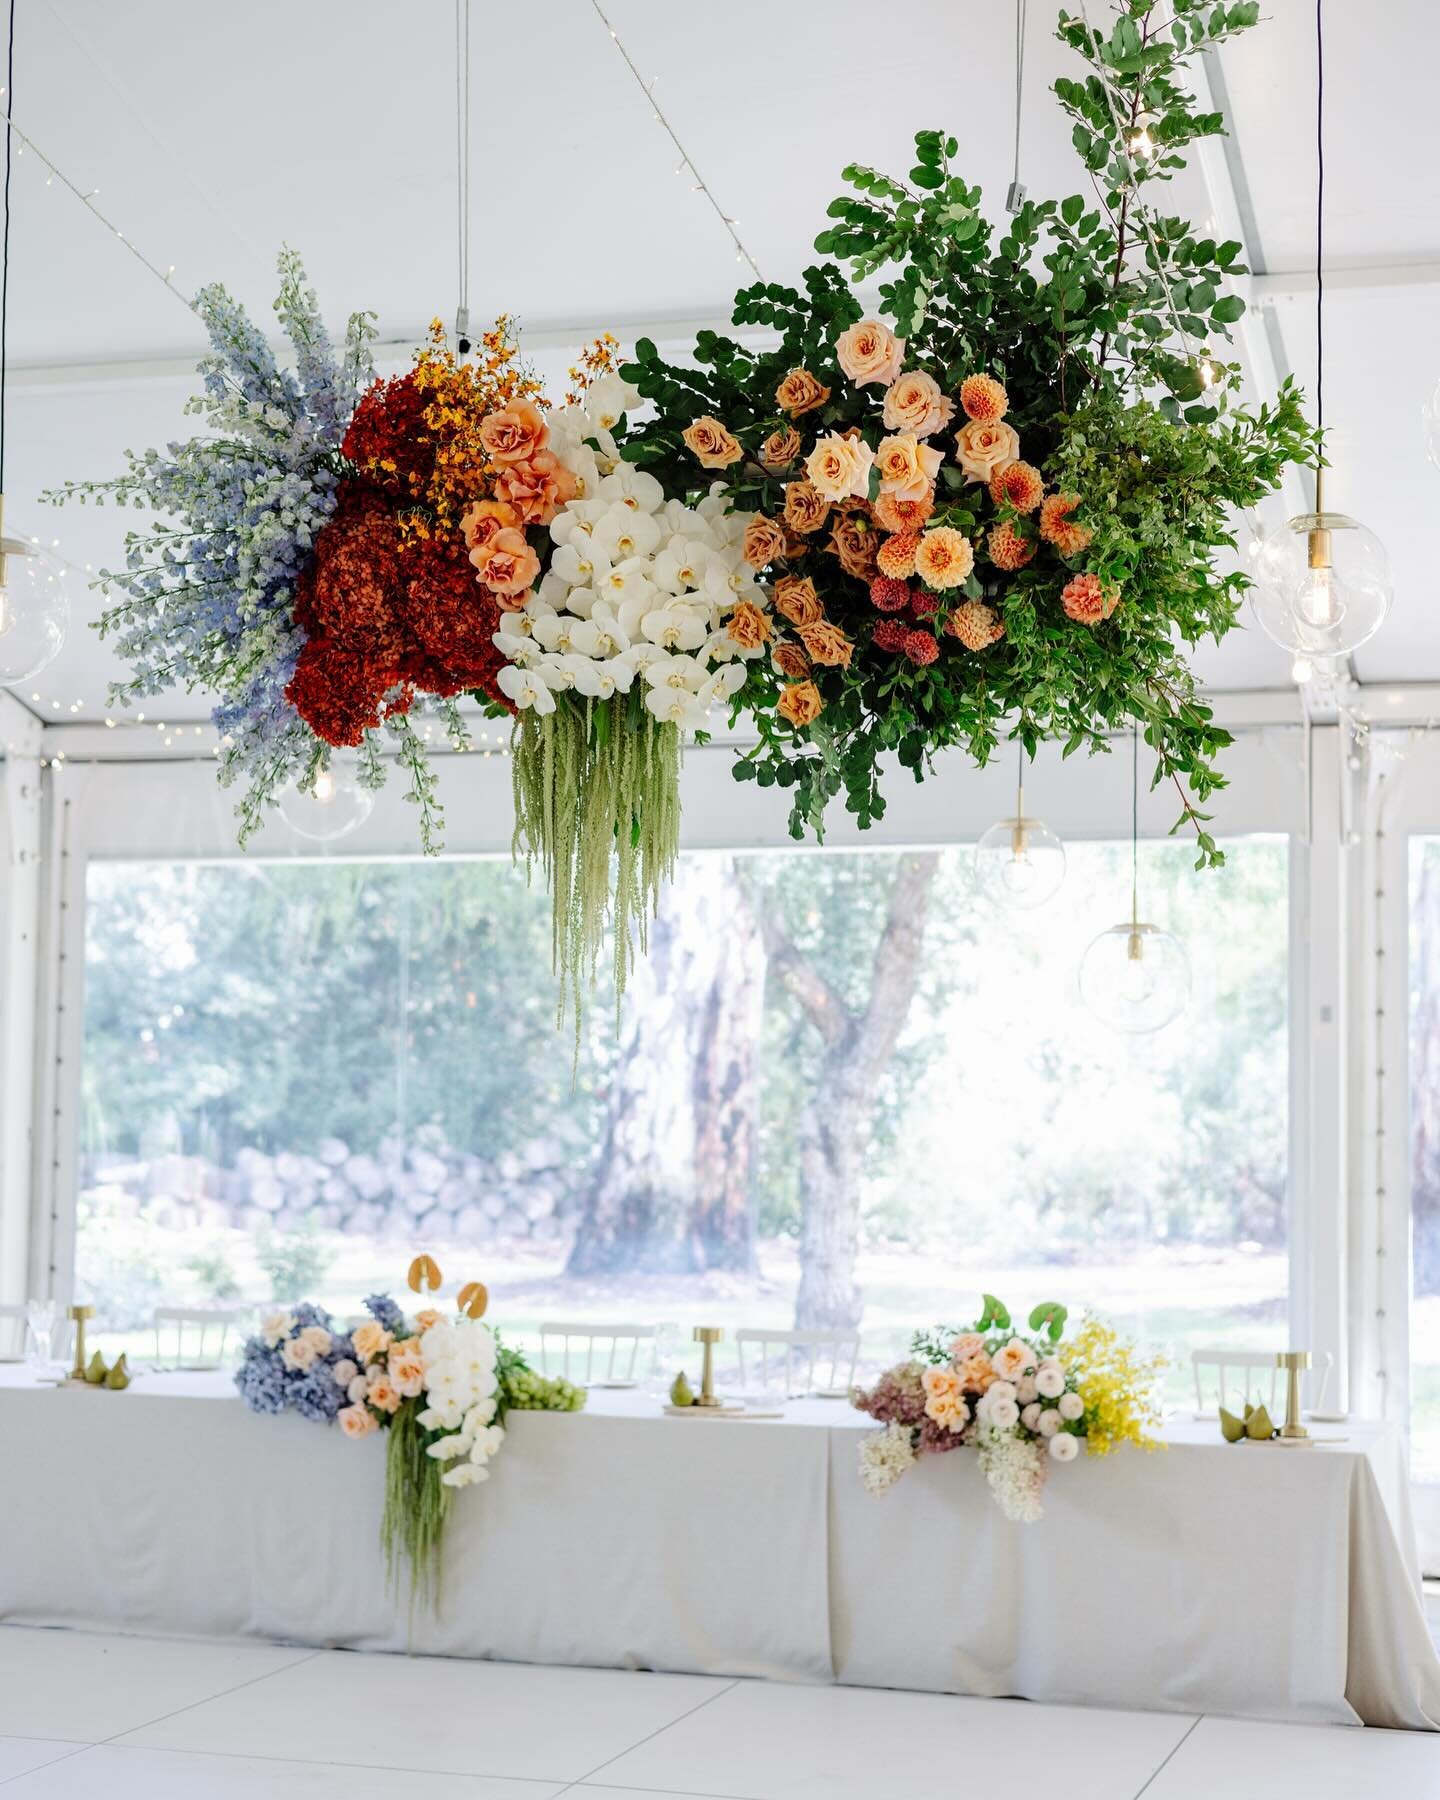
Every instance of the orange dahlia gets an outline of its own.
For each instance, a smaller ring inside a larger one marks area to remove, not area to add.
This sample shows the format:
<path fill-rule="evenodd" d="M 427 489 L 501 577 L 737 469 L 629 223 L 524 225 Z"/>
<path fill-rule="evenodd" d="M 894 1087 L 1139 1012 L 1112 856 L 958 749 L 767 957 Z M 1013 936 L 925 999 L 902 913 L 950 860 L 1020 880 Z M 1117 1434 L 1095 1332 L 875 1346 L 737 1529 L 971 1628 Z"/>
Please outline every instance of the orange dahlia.
<path fill-rule="evenodd" d="M 984 602 L 971 600 L 958 607 L 948 620 L 945 629 L 971 651 L 980 652 L 1004 637 L 1004 626 L 995 610 Z"/>
<path fill-rule="evenodd" d="M 884 540 L 877 551 L 877 565 L 883 575 L 902 580 L 912 575 L 915 569 L 915 561 L 919 540 L 918 532 L 910 530 L 899 533 Z"/>
<path fill-rule="evenodd" d="M 1002 384 L 987 374 L 974 374 L 965 378 L 960 389 L 960 404 L 967 417 L 979 423 L 994 423 L 1003 418 L 1008 410 L 1008 396 Z"/>
<path fill-rule="evenodd" d="M 1074 523 L 1070 516 L 1080 504 L 1080 495 L 1073 493 L 1055 493 L 1045 499 L 1040 510 L 1040 535 L 1054 545 L 1063 557 L 1069 557 L 1078 554 L 1088 547 L 1094 535 L 1090 528 Z"/>
<path fill-rule="evenodd" d="M 1113 584 L 1107 584 L 1094 574 L 1084 573 L 1074 577 L 1063 589 L 1061 597 L 1064 610 L 1070 618 L 1080 623 L 1093 626 L 1112 615 L 1119 603 L 1121 591 Z"/>
<path fill-rule="evenodd" d="M 1030 513 L 1040 506 L 1044 495 L 1043 478 L 1038 470 L 1022 460 L 1002 465 L 990 479 L 989 489 L 992 500 L 996 506 L 1009 506 L 1022 513 Z"/>
<path fill-rule="evenodd" d="M 973 549 L 968 539 L 953 527 L 941 526 L 924 533 L 919 540 L 916 558 L 916 571 L 930 587 L 942 590 L 962 585 L 970 577 L 974 562 Z"/>
<path fill-rule="evenodd" d="M 1020 533 L 1010 520 L 1004 520 L 992 527 L 987 540 L 987 550 L 991 561 L 998 568 L 1005 571 L 1016 571 L 1032 560 L 1036 552 L 1036 544 Z"/>
<path fill-rule="evenodd" d="M 878 495 L 873 507 L 874 520 L 886 531 L 899 534 L 920 529 L 935 509 L 933 491 L 923 498 L 902 500 L 893 494 L 883 493 Z"/>

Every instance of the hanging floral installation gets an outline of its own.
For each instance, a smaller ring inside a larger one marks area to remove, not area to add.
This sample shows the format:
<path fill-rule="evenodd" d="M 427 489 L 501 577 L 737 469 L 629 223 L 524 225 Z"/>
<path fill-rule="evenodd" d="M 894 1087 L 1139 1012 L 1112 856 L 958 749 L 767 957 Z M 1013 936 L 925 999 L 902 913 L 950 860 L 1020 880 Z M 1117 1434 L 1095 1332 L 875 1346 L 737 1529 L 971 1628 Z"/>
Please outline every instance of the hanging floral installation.
<path fill-rule="evenodd" d="M 607 336 L 584 355 L 565 406 L 550 410 L 503 317 L 469 361 L 451 351 L 438 324 L 404 376 L 374 379 L 372 315 L 355 314 L 337 356 L 296 257 L 283 253 L 277 313 L 295 354 L 289 370 L 222 287 L 196 297 L 214 347 L 201 366 L 203 436 L 135 456 L 118 480 L 74 483 L 52 498 L 119 502 L 158 516 L 127 539 L 126 569 L 101 578 L 123 596 L 99 622 L 133 666 L 121 702 L 182 686 L 216 692 L 222 782 L 244 781 L 242 842 L 289 783 L 311 790 L 337 749 L 356 753 L 363 783 L 379 787 L 392 757 L 405 769 L 425 849 L 438 849 L 442 814 L 417 717 L 433 715 L 454 747 L 467 747 L 462 698 L 512 720 L 516 853 L 539 862 L 551 891 L 561 1007 L 575 1003 L 612 938 L 618 991 L 679 849 L 681 747 L 725 711 L 759 740 L 735 762 L 736 777 L 791 791 L 791 832 L 820 831 L 837 794 L 863 828 L 883 815 L 886 758 L 924 778 L 945 749 L 987 763 L 1002 737 L 1097 752 L 1134 720 L 1197 834 L 1200 865 L 1222 861 L 1204 810 L 1227 739 L 1197 690 L 1187 649 L 1232 629 L 1247 579 L 1231 560 L 1233 519 L 1319 453 L 1293 384 L 1251 409 L 1224 348 L 1244 305 L 1225 283 L 1242 272 L 1241 249 L 1154 214 L 1146 199 L 1223 120 L 1199 111 L 1183 80 L 1186 61 L 1255 24 L 1258 6 L 1178 0 L 1158 31 L 1147 8 L 1122 5 L 1107 35 L 1062 12 L 1057 30 L 1088 71 L 1055 87 L 1093 192 L 1019 206 L 998 230 L 953 165 L 958 139 L 923 130 L 906 180 L 852 164 L 800 288 L 757 282 L 736 297 L 734 323 L 770 333 L 766 346 L 702 332 L 691 364 L 670 363 L 644 338 L 622 368 Z M 877 306 L 863 306 L 853 288 L 883 274 Z"/>
<path fill-rule="evenodd" d="M 1185 648 L 1233 627 L 1246 577 L 1217 569 L 1236 512 L 1255 505 L 1314 450 L 1293 385 L 1253 411 L 1239 407 L 1240 367 L 1221 358 L 1244 301 L 1221 290 L 1242 269 L 1240 244 L 1203 238 L 1180 219 L 1151 219 L 1141 190 L 1174 174 L 1191 142 L 1222 130 L 1220 116 L 1200 113 L 1181 79 L 1185 61 L 1256 23 L 1258 6 L 1180 3 L 1160 35 L 1125 6 L 1107 37 L 1062 13 L 1058 34 L 1091 68 L 1087 79 L 1055 84 L 1094 193 L 1021 205 L 998 233 L 953 165 L 957 138 L 924 130 L 907 180 L 853 164 L 815 247 L 831 259 L 805 270 L 802 289 L 758 282 L 737 296 L 734 323 L 779 334 L 765 349 L 705 331 L 696 341 L 693 366 L 669 363 L 645 340 L 624 372 L 656 410 L 623 450 L 681 498 L 719 481 L 732 507 L 751 514 L 745 553 L 773 592 L 776 628 L 732 704 L 758 728 L 759 744 L 736 764 L 736 777 L 792 790 L 791 832 L 818 831 L 837 793 L 863 828 L 884 814 L 881 756 L 892 753 L 921 780 L 939 751 L 958 746 L 983 765 L 1002 735 L 1100 751 L 1123 722 L 1139 720 L 1162 778 L 1174 779 L 1204 863 L 1222 860 L 1201 809 L 1221 780 L 1213 757 L 1229 740 L 1198 695 Z M 886 269 L 878 311 L 864 309 L 851 288 Z"/>

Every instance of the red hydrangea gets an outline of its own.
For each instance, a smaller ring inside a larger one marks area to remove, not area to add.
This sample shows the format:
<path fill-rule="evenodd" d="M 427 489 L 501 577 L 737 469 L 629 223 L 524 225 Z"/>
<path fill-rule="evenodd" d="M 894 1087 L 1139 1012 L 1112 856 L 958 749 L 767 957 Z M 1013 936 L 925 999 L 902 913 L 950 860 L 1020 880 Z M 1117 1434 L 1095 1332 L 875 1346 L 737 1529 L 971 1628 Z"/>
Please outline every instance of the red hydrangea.
<path fill-rule="evenodd" d="M 907 582 L 893 577 L 877 576 L 870 581 L 870 598 L 877 609 L 886 613 L 895 613 L 903 610 L 910 601 L 912 591 Z"/>
<path fill-rule="evenodd" d="M 926 666 L 933 663 L 938 657 L 939 647 L 935 638 L 928 632 L 920 630 L 907 631 L 904 647 L 904 652 L 911 662 L 918 666 Z"/>
<path fill-rule="evenodd" d="M 341 445 L 342 454 L 370 481 L 388 493 L 409 499 L 425 492 L 434 474 L 435 452 L 424 421 L 426 399 L 417 386 L 413 372 L 388 380 L 377 380 L 362 397 Z"/>
<path fill-rule="evenodd" d="M 499 627 L 500 611 L 493 598 L 480 586 L 463 544 L 430 538 L 407 548 L 401 556 L 405 580 L 403 617 L 421 659 L 413 674 L 418 686 L 444 696 L 475 688 L 508 706 L 495 681 L 505 661 L 491 640 Z"/>

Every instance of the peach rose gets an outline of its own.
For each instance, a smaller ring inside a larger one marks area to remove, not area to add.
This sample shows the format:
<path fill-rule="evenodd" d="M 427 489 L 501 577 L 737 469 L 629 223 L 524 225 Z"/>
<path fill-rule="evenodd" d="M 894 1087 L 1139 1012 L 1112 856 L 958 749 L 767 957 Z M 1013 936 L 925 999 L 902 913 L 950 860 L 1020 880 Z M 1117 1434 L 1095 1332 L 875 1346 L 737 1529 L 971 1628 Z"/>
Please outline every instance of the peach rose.
<path fill-rule="evenodd" d="M 786 487 L 783 514 L 785 525 L 797 533 L 806 534 L 819 530 L 827 518 L 830 504 L 809 481 L 804 479 L 790 482 Z"/>
<path fill-rule="evenodd" d="M 759 455 L 760 462 L 769 471 L 776 472 L 789 466 L 799 454 L 802 447 L 802 440 L 799 434 L 792 426 L 772 433 L 762 446 Z"/>
<path fill-rule="evenodd" d="M 922 438 L 929 436 L 949 423 L 954 418 L 955 402 L 942 393 L 937 382 L 928 373 L 913 371 L 901 375 L 886 391 L 881 420 L 888 431 L 908 432 Z"/>
<path fill-rule="evenodd" d="M 822 620 L 797 626 L 797 635 L 813 662 L 823 666 L 848 667 L 853 653 L 854 643 L 838 628 L 827 621 Z"/>
<path fill-rule="evenodd" d="M 832 526 L 829 548 L 838 558 L 845 573 L 857 579 L 868 580 L 874 572 L 878 534 L 869 519 L 862 514 L 850 513 L 835 520 Z"/>
<path fill-rule="evenodd" d="M 763 646 L 771 636 L 770 622 L 763 611 L 751 601 L 741 601 L 734 608 L 727 623 L 726 630 L 728 637 L 743 650 L 755 650 Z"/>
<path fill-rule="evenodd" d="M 830 398 L 831 390 L 821 384 L 815 376 L 802 367 L 789 372 L 778 386 L 775 397 L 778 407 L 793 419 L 821 406 Z"/>
<path fill-rule="evenodd" d="M 811 672 L 811 663 L 799 644 L 788 641 L 774 646 L 772 653 L 772 663 L 777 672 L 794 681 L 804 680 Z"/>
<path fill-rule="evenodd" d="M 1026 462 L 1018 461 L 1001 466 L 991 477 L 989 486 L 990 496 L 996 506 L 1010 506 L 1019 512 L 1029 514 L 1040 506 L 1044 494 L 1043 479 L 1038 470 Z"/>
<path fill-rule="evenodd" d="M 286 1340 L 281 1349 L 282 1359 L 288 1369 L 302 1371 L 311 1368 L 317 1359 L 316 1347 L 302 1336 Z"/>
<path fill-rule="evenodd" d="M 1012 426 L 1002 422 L 983 422 L 971 419 L 955 435 L 957 458 L 969 481 L 988 481 L 999 467 L 1019 460 L 1020 446 L 1018 435 Z"/>
<path fill-rule="evenodd" d="M 951 1343 L 949 1348 L 952 1361 L 958 1364 L 984 1350 L 984 1340 L 981 1334 L 973 1332 L 959 1334 Z"/>
<path fill-rule="evenodd" d="M 750 519 L 745 528 L 743 540 L 743 554 L 747 563 L 757 570 L 782 557 L 785 551 L 786 539 L 783 529 L 776 523 L 763 515 L 756 515 Z"/>
<path fill-rule="evenodd" d="M 341 1409 L 336 1416 L 342 1432 L 348 1437 L 355 1439 L 363 1438 L 378 1429 L 378 1423 L 364 1404 L 351 1404 Z"/>
<path fill-rule="evenodd" d="M 483 419 L 479 429 L 480 439 L 488 455 L 497 463 L 512 464 L 528 461 L 545 448 L 548 438 L 548 429 L 543 414 L 530 401 L 518 400 Z"/>
<path fill-rule="evenodd" d="M 352 1334 L 352 1340 L 357 1355 L 363 1363 L 369 1363 L 385 1353 L 392 1341 L 392 1333 L 373 1320 L 367 1320 L 355 1328 Z"/>
<path fill-rule="evenodd" d="M 502 528 L 487 545 L 470 553 L 470 559 L 476 566 L 480 582 L 498 599 L 515 599 L 529 592 L 540 572 L 539 559 L 520 530 L 513 528 Z"/>
<path fill-rule="evenodd" d="M 994 423 L 1003 418 L 1008 408 L 1008 396 L 1002 384 L 987 374 L 974 374 L 965 378 L 960 388 L 960 404 L 970 420 L 982 423 Z"/>
<path fill-rule="evenodd" d="M 895 579 L 906 580 L 914 574 L 919 535 L 915 530 L 909 530 L 883 539 L 877 551 L 877 566 L 882 575 Z"/>
<path fill-rule="evenodd" d="M 550 450 L 541 450 L 527 462 L 506 465 L 495 480 L 495 496 L 513 509 L 523 523 L 550 524 L 562 506 L 578 496 L 578 481 Z"/>
<path fill-rule="evenodd" d="M 933 485 L 943 459 L 942 453 L 934 447 L 921 444 L 913 432 L 906 432 L 882 440 L 876 458 L 881 480 L 881 491 L 894 494 L 902 500 L 918 500 L 933 492 Z"/>
<path fill-rule="evenodd" d="M 521 523 L 519 515 L 512 507 L 502 501 L 484 500 L 472 504 L 461 517 L 460 528 L 468 549 L 475 550 L 486 546 L 501 529 L 518 527 Z"/>
<path fill-rule="evenodd" d="M 299 1335 L 302 1340 L 310 1345 L 318 1357 L 323 1357 L 329 1354 L 333 1343 L 332 1334 L 325 1328 L 318 1325 L 311 1325 L 302 1329 Z"/>
<path fill-rule="evenodd" d="M 945 625 L 946 632 L 960 641 L 967 649 L 979 653 L 1004 637 L 1004 627 L 996 611 L 983 601 L 972 600 L 962 603 L 951 615 Z"/>
<path fill-rule="evenodd" d="M 900 376 L 905 345 L 888 326 L 877 320 L 867 319 L 854 324 L 842 333 L 836 342 L 836 355 L 841 368 L 853 385 L 860 386 L 875 382 L 888 387 Z"/>
<path fill-rule="evenodd" d="M 880 492 L 874 504 L 874 516 L 877 523 L 888 531 L 897 533 L 920 529 L 934 511 L 934 495 L 930 493 L 918 499 L 902 499 L 895 494 Z"/>
<path fill-rule="evenodd" d="M 925 1368 L 922 1375 L 922 1385 L 928 1398 L 958 1395 L 961 1390 L 961 1381 L 954 1369 L 941 1366 L 934 1366 Z"/>
<path fill-rule="evenodd" d="M 809 680 L 783 687 L 776 705 L 780 716 L 796 727 L 805 727 L 814 722 L 823 709 L 823 700 L 814 682 Z"/>
<path fill-rule="evenodd" d="M 955 528 L 942 526 L 923 533 L 919 541 L 916 559 L 916 571 L 931 588 L 943 590 L 962 585 L 970 577 L 974 562 L 973 549 L 968 539 Z"/>
<path fill-rule="evenodd" d="M 1005 1381 L 1013 1381 L 1028 1370 L 1034 1370 L 1039 1360 L 1035 1352 L 1021 1340 L 1013 1338 L 994 1353 L 992 1363 L 998 1376 Z"/>
<path fill-rule="evenodd" d="M 775 609 L 794 626 L 814 623 L 823 618 L 823 607 L 812 580 L 808 577 L 788 576 L 776 583 L 774 593 Z"/>
<path fill-rule="evenodd" d="M 970 1420 L 970 1409 L 962 1397 L 957 1395 L 931 1398 L 924 1407 L 927 1416 L 940 1426 L 953 1432 L 960 1432 Z"/>
<path fill-rule="evenodd" d="M 868 491 L 870 471 L 875 455 L 861 438 L 831 433 L 820 438 L 806 459 L 804 466 L 810 482 L 827 501 L 839 501 L 851 496 L 864 498 Z"/>
<path fill-rule="evenodd" d="M 394 1414 L 401 1404 L 402 1397 L 387 1373 L 377 1374 L 369 1383 L 368 1401 L 370 1405 L 382 1411 Z"/>
<path fill-rule="evenodd" d="M 415 1321 L 417 1332 L 421 1334 L 430 1329 L 441 1321 L 442 1314 L 434 1309 L 423 1309 L 416 1314 Z M 418 1337 L 416 1341 L 418 1346 Z"/>
<path fill-rule="evenodd" d="M 744 454 L 743 447 L 721 422 L 708 415 L 694 420 L 682 434 L 683 441 L 704 468 L 723 469 L 742 459 Z"/>
<path fill-rule="evenodd" d="M 416 1398 L 422 1393 L 424 1386 L 424 1366 L 419 1354 L 391 1352 L 388 1365 L 388 1377 L 396 1393 L 403 1398 Z"/>
<path fill-rule="evenodd" d="M 966 1391 L 983 1393 L 996 1381 L 997 1377 L 987 1354 L 982 1350 L 960 1362 L 957 1371 L 961 1385 Z"/>
<path fill-rule="evenodd" d="M 1045 498 L 1040 508 L 1040 532 L 1042 537 L 1053 544 L 1063 557 L 1077 555 L 1089 546 L 1094 534 L 1089 528 L 1075 523 L 1070 517 L 1082 501 L 1079 494 L 1065 492 L 1053 494 Z"/>

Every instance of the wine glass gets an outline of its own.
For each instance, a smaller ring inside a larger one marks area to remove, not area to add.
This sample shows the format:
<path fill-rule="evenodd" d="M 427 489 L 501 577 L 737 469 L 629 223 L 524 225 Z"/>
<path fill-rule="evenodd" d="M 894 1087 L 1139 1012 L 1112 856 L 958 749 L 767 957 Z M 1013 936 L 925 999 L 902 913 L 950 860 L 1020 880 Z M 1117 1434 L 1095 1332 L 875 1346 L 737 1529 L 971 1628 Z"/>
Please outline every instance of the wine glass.
<path fill-rule="evenodd" d="M 26 1344 L 26 1365 L 37 1370 L 47 1369 L 51 1363 L 56 1307 L 54 1299 L 30 1298 L 26 1304 L 27 1339 Z"/>

